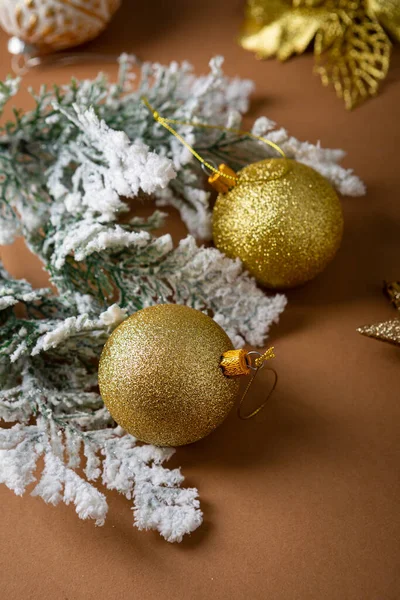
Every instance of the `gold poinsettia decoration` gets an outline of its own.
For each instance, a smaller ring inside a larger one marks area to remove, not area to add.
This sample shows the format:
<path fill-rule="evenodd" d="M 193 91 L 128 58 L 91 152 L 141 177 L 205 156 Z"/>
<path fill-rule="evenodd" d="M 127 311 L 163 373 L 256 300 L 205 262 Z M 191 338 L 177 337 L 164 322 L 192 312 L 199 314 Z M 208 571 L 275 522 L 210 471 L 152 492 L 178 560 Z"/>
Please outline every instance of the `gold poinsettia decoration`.
<path fill-rule="evenodd" d="M 256 52 L 258 58 L 268 58 L 274 56 L 283 61 L 295 54 L 302 54 L 314 39 L 315 70 L 321 77 L 324 85 L 333 84 L 338 96 L 344 99 L 346 108 L 352 109 L 368 97 L 376 94 L 380 84 L 387 74 L 390 60 L 391 44 L 389 35 L 396 40 L 400 40 L 400 0 L 248 0 L 245 23 L 240 38 L 241 45 L 246 49 Z"/>

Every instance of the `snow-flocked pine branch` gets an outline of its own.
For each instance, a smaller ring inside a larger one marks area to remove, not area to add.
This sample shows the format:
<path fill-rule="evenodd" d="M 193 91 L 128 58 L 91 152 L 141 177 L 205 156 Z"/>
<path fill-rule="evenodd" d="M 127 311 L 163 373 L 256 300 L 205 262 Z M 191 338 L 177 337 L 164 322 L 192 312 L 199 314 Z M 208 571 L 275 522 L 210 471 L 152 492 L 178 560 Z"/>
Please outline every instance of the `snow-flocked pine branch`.
<path fill-rule="evenodd" d="M 108 335 L 127 315 L 157 302 L 175 302 L 210 311 L 238 347 L 245 342 L 261 347 L 272 323 L 276 322 L 287 301 L 283 295 L 266 296 L 243 271 L 240 261 L 228 259 L 214 248 L 202 248 L 190 235 L 175 247 L 169 234 L 157 238 L 153 232 L 165 222 L 166 216 L 158 211 L 145 220 L 133 214 L 129 199 L 154 197 L 158 206 L 174 205 L 195 238 L 210 238 L 210 205 L 203 172 L 190 153 L 156 122 L 141 101 L 143 94 L 164 117 L 238 127 L 253 86 L 249 81 L 224 77 L 221 58 L 212 59 L 208 76 L 195 77 L 190 65 L 144 63 L 135 78 L 133 57 L 122 56 L 118 83 L 109 83 L 104 76 L 49 89 L 43 86 L 35 97 L 36 109 L 16 116 L 0 130 L 0 243 L 7 244 L 22 234 L 29 248 L 40 258 L 58 292 L 35 290 L 25 281 L 16 281 L 0 268 L 0 418 L 13 426 L 0 429 L 0 480 L 19 495 L 32 485 L 32 493 L 51 503 L 73 503 L 79 516 L 103 524 L 107 511 L 107 498 L 95 487 L 98 481 L 134 500 L 134 520 L 137 528 L 158 530 L 168 541 L 178 541 L 199 526 L 202 519 L 197 490 L 180 487 L 184 479 L 179 469 L 169 470 L 163 466 L 174 450 L 139 444 L 113 422 L 97 390 L 97 361 Z M 353 174 L 338 165 L 343 153 L 300 142 L 261 118 L 254 127 L 281 145 L 286 153 L 322 172 L 342 193 L 363 194 L 363 185 Z M 178 131 L 210 161 L 218 163 L 225 159 L 234 169 L 269 155 L 265 146 L 249 138 L 187 126 L 177 126 Z M 0 85 L 0 109 L 17 91 L 19 81 L 10 79 Z M 36 467 L 39 458 L 44 457 L 44 470 L 39 476 Z"/>

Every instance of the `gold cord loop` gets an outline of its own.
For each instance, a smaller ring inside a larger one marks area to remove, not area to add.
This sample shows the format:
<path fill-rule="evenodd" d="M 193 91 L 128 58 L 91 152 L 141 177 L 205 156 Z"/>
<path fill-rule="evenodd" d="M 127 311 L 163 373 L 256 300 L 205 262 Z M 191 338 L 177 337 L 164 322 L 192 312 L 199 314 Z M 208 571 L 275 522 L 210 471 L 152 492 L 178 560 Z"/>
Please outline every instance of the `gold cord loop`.
<path fill-rule="evenodd" d="M 229 180 L 231 183 L 231 187 L 237 183 L 238 177 L 236 174 L 232 175 L 233 171 L 224 165 L 220 165 L 220 169 L 217 169 L 199 155 L 195 149 L 189 145 L 179 133 L 171 127 L 171 124 L 184 126 L 188 126 L 222 131 L 232 133 L 239 136 L 245 136 L 260 141 L 276 150 L 283 158 L 287 158 L 285 153 L 277 144 L 262 137 L 247 131 L 238 129 L 224 127 L 224 126 L 182 121 L 173 119 L 163 118 L 152 106 L 146 97 L 142 97 L 142 101 L 152 114 L 154 119 L 180 141 L 192 154 L 196 159 L 213 173 L 223 180 Z"/>
<path fill-rule="evenodd" d="M 247 363 L 250 369 L 254 371 L 253 375 L 247 385 L 238 405 L 237 411 L 238 417 L 244 420 L 248 420 L 256 415 L 264 408 L 275 389 L 278 381 L 278 376 L 276 371 L 272 368 L 266 369 L 273 372 L 275 377 L 273 385 L 263 403 L 250 413 L 248 414 L 242 414 L 241 409 L 244 401 L 258 373 L 264 366 L 266 361 L 275 358 L 274 349 L 272 346 L 263 354 L 253 351 L 247 353 Z M 254 366 L 252 365 L 250 355 L 258 355 L 254 362 Z"/>
<path fill-rule="evenodd" d="M 252 370 L 253 373 L 238 404 L 237 413 L 239 417 L 244 420 L 250 419 L 261 411 L 265 406 L 276 387 L 278 379 L 278 375 L 274 369 L 267 369 L 274 373 L 275 378 L 274 383 L 265 400 L 262 404 L 250 413 L 246 415 L 242 415 L 241 408 L 243 403 L 258 373 L 265 365 L 266 361 L 275 358 L 274 349 L 275 348 L 271 347 L 262 354 L 256 351 L 252 351 L 248 352 L 244 349 L 234 350 L 230 350 L 223 353 L 220 364 L 223 374 L 227 377 L 237 377 L 250 374 Z"/>
<path fill-rule="evenodd" d="M 243 420 L 247 420 L 255 416 L 264 408 L 275 389 L 277 385 L 278 379 L 278 375 L 276 371 L 271 368 L 266 369 L 274 373 L 274 382 L 272 387 L 268 393 L 266 398 L 263 403 L 250 413 L 248 414 L 242 414 L 241 409 L 244 400 L 260 369 L 259 366 L 254 372 L 249 382 L 239 403 L 237 410 L 238 417 Z"/>

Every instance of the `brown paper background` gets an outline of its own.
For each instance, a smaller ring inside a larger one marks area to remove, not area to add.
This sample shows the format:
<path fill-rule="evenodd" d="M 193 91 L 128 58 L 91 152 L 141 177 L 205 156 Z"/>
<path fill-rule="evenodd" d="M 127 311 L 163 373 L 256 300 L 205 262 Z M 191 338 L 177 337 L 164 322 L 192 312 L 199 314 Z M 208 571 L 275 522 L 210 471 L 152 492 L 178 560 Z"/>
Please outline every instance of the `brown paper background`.
<path fill-rule="evenodd" d="M 170 545 L 156 533 L 140 532 L 132 526 L 131 503 L 116 493 L 107 493 L 110 507 L 107 523 L 102 529 L 78 519 L 72 507 L 52 507 L 28 495 L 22 499 L 0 486 L 1 598 L 13 600 L 185 599 L 336 600 L 397 600 L 400 596 L 399 565 L 400 513 L 400 349 L 358 336 L 355 327 L 396 316 L 381 292 L 382 279 L 400 279 L 399 141 L 400 51 L 395 50 L 389 75 L 380 95 L 354 112 L 346 112 L 341 102 L 312 74 L 313 56 L 301 56 L 281 66 L 277 61 L 259 62 L 234 43 L 242 16 L 242 2 L 235 0 L 177 0 L 127 1 L 104 35 L 87 47 L 92 51 L 134 52 L 144 59 L 165 62 L 175 59 L 191 61 L 198 72 L 205 72 L 211 55 L 225 54 L 227 74 L 252 78 L 257 84 L 249 117 L 266 114 L 299 138 L 348 151 L 344 165 L 354 168 L 369 186 L 366 198 L 344 198 L 345 236 L 337 257 L 321 276 L 301 289 L 288 292 L 289 306 L 270 336 L 278 355 L 279 387 L 265 411 L 252 421 L 242 423 L 233 413 L 219 430 L 202 442 L 178 450 L 173 463 L 181 466 L 189 484 L 199 488 L 205 524 L 180 544 Z M 0 256 L 11 272 L 41 286 L 47 279 L 36 260 L 18 243 L 0 250 Z M 38 70 L 26 76 L 23 86 L 67 81 L 71 75 L 93 77 L 99 68 L 115 76 L 114 66 L 90 65 Z M 0 76 L 10 71 L 5 35 L 0 36 Z M 177 238 L 184 236 L 184 229 L 175 213 L 167 225 Z M 263 373 L 253 396 L 261 399 L 269 382 Z M 17 103 L 27 108 L 29 96 L 22 92 Z"/>

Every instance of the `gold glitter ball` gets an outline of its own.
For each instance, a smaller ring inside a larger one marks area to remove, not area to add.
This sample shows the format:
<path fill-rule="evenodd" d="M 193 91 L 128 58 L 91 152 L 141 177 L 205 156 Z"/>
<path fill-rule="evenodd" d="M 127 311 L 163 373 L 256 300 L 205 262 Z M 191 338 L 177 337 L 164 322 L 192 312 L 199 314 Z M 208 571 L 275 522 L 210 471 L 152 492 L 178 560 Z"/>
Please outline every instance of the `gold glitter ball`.
<path fill-rule="evenodd" d="M 340 245 L 343 229 L 343 219 L 341 206 L 337 194 L 327 180 L 310 167 L 290 159 L 267 159 L 250 165 L 238 172 L 238 184 L 228 192 L 218 196 L 213 213 L 213 235 L 215 246 L 231 258 L 239 257 L 248 271 L 264 286 L 272 288 L 290 288 L 301 284 L 313 278 L 320 273 L 334 256 Z"/>
<path fill-rule="evenodd" d="M 122 0 L 0 0 L 0 24 L 9 34 L 17 37 L 27 43 L 34 45 L 42 53 L 69 48 L 86 42 L 96 37 L 107 25 L 114 13 L 120 5 Z"/>
<path fill-rule="evenodd" d="M 237 397 L 239 385 L 238 380 L 225 377 L 220 367 L 221 355 L 233 347 L 229 337 L 217 323 L 201 312 L 183 305 L 164 304 L 142 309 L 117 326 L 104 347 L 99 364 L 99 385 L 102 398 L 115 421 L 127 431 L 142 441 L 161 446 L 177 446 L 192 443 L 211 433 L 227 416 Z"/>

